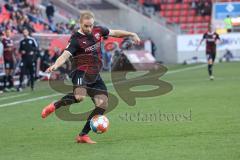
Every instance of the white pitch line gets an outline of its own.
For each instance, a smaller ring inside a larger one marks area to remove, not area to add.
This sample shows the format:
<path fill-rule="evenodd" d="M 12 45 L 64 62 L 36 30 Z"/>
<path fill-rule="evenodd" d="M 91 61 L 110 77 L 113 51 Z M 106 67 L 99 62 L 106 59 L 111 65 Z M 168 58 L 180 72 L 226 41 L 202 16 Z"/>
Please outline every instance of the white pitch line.
<path fill-rule="evenodd" d="M 192 70 L 202 68 L 208 66 L 206 64 L 202 64 L 204 65 L 195 66 L 182 69 L 180 69 L 172 71 L 167 72 L 166 75 L 168 74 L 179 73 L 180 72 Z"/>
<path fill-rule="evenodd" d="M 187 71 L 201 68 L 206 67 L 206 64 L 202 64 L 204 65 L 195 66 L 182 69 L 180 69 L 172 71 L 166 72 L 164 75 L 170 74 L 177 73 L 185 71 Z M 139 77 L 138 80 L 143 80 L 156 77 L 157 76 L 159 76 L 159 72 L 158 74 L 154 74 L 150 76 L 144 77 Z M 134 79 L 131 80 L 130 78 L 129 80 L 125 81 L 127 80 L 121 80 L 114 83 L 114 84 L 118 84 L 127 83 L 131 81 L 134 81 Z M 107 86 L 113 86 L 113 83 L 109 83 L 107 84 L 105 85 Z"/>
<path fill-rule="evenodd" d="M 22 94 L 18 95 L 20 94 L 16 95 L 5 97 L 0 98 L 0 100 L 5 100 L 13 98 L 15 98 L 25 96 L 30 94 L 28 93 L 23 93 L 25 94 Z"/>
<path fill-rule="evenodd" d="M 26 103 L 36 101 L 50 98 L 62 95 L 63 94 L 55 94 L 48 96 L 44 96 L 40 97 L 27 99 L 25 100 L 21 100 L 13 102 L 0 105 L 0 108 L 3 108 L 8 106 L 12 106 L 18 104 Z M 204 67 L 205 66 L 207 65 L 199 65 L 201 66 L 187 67 L 189 68 L 180 69 L 173 71 L 166 72 L 169 74 L 177 73 L 185 71 L 192 70 Z M 112 86 L 113 84 L 111 83 L 105 84 L 108 86 Z M 147 78 L 149 78 L 148 76 Z M 127 80 L 126 82 L 128 82 Z"/>
<path fill-rule="evenodd" d="M 10 103 L 8 103 L 0 105 L 0 109 L 1 108 L 14 105 L 25 103 L 36 101 L 50 98 L 62 95 L 63 94 L 53 94 L 55 95 L 45 96 L 34 98 L 23 100 L 17 101 Z"/>

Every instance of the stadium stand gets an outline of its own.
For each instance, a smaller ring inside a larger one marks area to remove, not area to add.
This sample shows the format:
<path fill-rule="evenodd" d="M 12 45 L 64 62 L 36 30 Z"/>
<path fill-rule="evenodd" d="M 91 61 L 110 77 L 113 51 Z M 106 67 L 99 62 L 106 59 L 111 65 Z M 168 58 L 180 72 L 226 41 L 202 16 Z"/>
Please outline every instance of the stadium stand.
<path fill-rule="evenodd" d="M 36 32 L 39 33 L 50 33 L 65 34 L 69 34 L 73 32 L 71 31 L 74 31 L 76 23 L 76 18 L 78 18 L 71 15 L 71 16 L 67 14 L 63 11 L 59 9 L 58 15 L 61 14 L 61 16 L 60 20 L 55 18 L 54 22 L 50 22 L 45 14 L 45 10 L 48 4 L 42 5 L 40 1 L 36 1 L 30 0 L 32 1 L 22 1 L 21 3 L 13 1 L 7 1 L 3 3 L 2 3 L 0 15 L 0 30 L 4 30 L 5 28 L 9 28 L 13 30 L 13 33 L 22 33 L 22 29 L 25 28 L 29 28 L 27 29 L 34 33 Z M 73 17 L 73 19 L 71 18 L 69 17 Z"/>
<path fill-rule="evenodd" d="M 160 14 L 160 18 L 162 18 L 166 19 L 167 24 L 175 24 L 179 25 L 182 32 L 182 33 L 193 34 L 198 33 L 202 33 L 206 32 L 206 31 L 211 19 L 211 12 L 212 4 L 210 0 L 206 1 L 192 0 L 167 0 L 169 1 L 163 0 L 140 0 L 136 1 L 132 0 L 124 0 L 124 3 L 129 4 L 129 3 L 133 4 L 135 3 L 140 4 L 141 7 L 143 7 L 142 12 L 145 15 L 150 15 L 148 16 Z"/>
<path fill-rule="evenodd" d="M 122 0 L 122 2 L 133 8 L 138 11 L 147 16 L 152 18 L 159 14 L 160 15 L 160 19 L 166 19 L 167 24 L 166 25 L 169 29 L 168 24 L 172 25 L 177 24 L 179 27 L 181 32 L 179 33 L 188 34 L 201 34 L 207 31 L 208 26 L 211 22 L 211 17 L 212 3 L 215 2 L 239 2 L 239 0 L 204 0 L 206 1 L 198 0 Z"/>

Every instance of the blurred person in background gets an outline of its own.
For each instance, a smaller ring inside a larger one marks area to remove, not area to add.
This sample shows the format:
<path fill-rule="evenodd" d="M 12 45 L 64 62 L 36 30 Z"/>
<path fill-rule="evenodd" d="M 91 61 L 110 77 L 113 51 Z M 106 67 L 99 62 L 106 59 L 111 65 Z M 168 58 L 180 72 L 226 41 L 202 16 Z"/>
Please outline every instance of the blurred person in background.
<path fill-rule="evenodd" d="M 216 51 L 217 46 L 216 48 L 217 43 L 219 43 L 220 39 L 219 34 L 214 31 L 213 30 L 211 25 L 209 25 L 208 30 L 208 32 L 204 33 L 203 37 L 200 42 L 197 48 L 197 52 L 198 50 L 198 49 L 201 45 L 204 40 L 206 41 L 206 55 L 208 63 L 208 71 L 210 80 L 214 80 L 213 71 L 213 67 L 216 56 L 217 50 Z"/>
<path fill-rule="evenodd" d="M 111 71 L 111 60 L 112 56 L 110 52 L 108 52 L 105 48 L 105 43 L 104 40 L 101 44 L 101 49 L 103 60 L 103 70 L 106 71 Z"/>
<path fill-rule="evenodd" d="M 11 38 L 11 31 L 10 29 L 6 29 L 5 32 L 5 36 L 2 40 L 3 45 L 4 49 L 3 55 L 4 57 L 5 68 L 4 85 L 4 91 L 8 92 L 9 91 L 13 91 L 14 89 L 13 77 L 13 73 L 15 61 L 15 49 L 13 40 Z"/>
<path fill-rule="evenodd" d="M 30 81 L 31 90 L 33 91 L 34 89 L 34 84 L 36 72 L 36 66 L 38 54 L 38 44 L 35 38 L 31 37 L 29 32 L 26 28 L 23 30 L 23 34 L 24 38 L 20 41 L 20 45 L 19 52 L 21 56 L 21 62 L 20 66 L 21 70 L 20 75 L 20 83 L 18 89 L 18 91 L 22 91 L 22 84 L 24 79 L 24 75 L 29 75 Z"/>
<path fill-rule="evenodd" d="M 232 32 L 232 21 L 230 15 L 227 15 L 225 19 L 224 18 L 225 28 L 226 29 L 228 33 Z"/>
<path fill-rule="evenodd" d="M 49 23 L 52 23 L 53 22 L 54 12 L 55 14 L 55 9 L 52 2 L 50 1 L 47 6 L 46 9 L 46 13 Z"/>
<path fill-rule="evenodd" d="M 44 72 L 50 65 L 51 64 L 50 61 L 50 57 L 48 49 L 41 49 L 39 54 L 40 62 L 40 70 Z"/>

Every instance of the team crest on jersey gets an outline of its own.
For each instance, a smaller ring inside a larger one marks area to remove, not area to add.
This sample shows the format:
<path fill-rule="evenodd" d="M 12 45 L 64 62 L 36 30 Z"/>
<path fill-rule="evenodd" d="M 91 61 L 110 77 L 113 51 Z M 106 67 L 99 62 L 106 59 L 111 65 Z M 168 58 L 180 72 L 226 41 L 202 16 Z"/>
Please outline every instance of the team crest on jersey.
<path fill-rule="evenodd" d="M 101 34 L 97 33 L 94 35 L 97 40 L 101 39 L 100 38 L 100 35 Z"/>

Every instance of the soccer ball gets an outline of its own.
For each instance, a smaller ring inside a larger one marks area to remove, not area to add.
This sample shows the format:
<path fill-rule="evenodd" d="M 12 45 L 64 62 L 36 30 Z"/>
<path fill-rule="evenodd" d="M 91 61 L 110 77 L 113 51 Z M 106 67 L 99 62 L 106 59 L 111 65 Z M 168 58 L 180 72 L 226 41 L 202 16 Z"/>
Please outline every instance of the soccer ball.
<path fill-rule="evenodd" d="M 107 117 L 103 115 L 97 115 L 93 117 L 90 122 L 90 126 L 93 132 L 98 133 L 96 134 L 101 134 L 107 131 L 109 127 L 109 121 Z"/>

